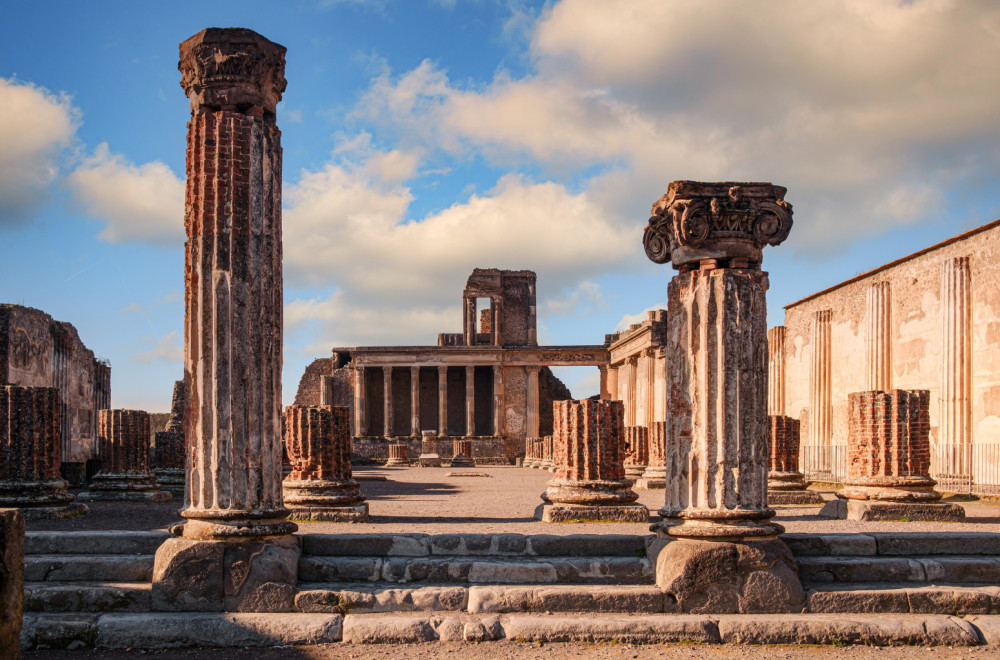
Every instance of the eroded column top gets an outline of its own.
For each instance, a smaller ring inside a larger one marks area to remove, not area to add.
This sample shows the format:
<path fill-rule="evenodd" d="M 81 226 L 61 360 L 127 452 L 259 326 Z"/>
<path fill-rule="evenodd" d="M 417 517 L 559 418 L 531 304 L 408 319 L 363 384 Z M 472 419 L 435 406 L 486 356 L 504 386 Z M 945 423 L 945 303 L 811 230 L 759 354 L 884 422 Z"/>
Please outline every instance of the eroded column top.
<path fill-rule="evenodd" d="M 180 59 L 177 67 L 182 75 L 181 85 L 190 100 L 192 113 L 202 106 L 217 108 L 230 105 L 242 110 L 248 107 L 258 107 L 273 115 L 287 84 L 284 74 L 286 49 L 251 30 L 243 28 L 207 28 L 179 44 Z"/>
<path fill-rule="evenodd" d="M 787 188 L 764 182 L 724 182 L 710 183 L 681 180 L 670 183 L 667 192 L 653 205 L 648 225 L 645 230 L 643 242 L 647 256 L 655 263 L 672 262 L 674 268 L 684 270 L 706 266 L 705 262 L 716 262 L 717 267 L 734 267 L 759 269 L 764 245 L 778 245 L 786 239 L 792 226 L 792 206 L 783 200 Z"/>

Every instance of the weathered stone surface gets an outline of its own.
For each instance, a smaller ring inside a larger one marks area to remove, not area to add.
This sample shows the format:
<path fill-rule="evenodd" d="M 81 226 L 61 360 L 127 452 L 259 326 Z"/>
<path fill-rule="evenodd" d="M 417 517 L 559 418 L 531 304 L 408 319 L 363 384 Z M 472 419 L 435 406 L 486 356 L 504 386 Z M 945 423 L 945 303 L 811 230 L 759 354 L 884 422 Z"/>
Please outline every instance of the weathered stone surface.
<path fill-rule="evenodd" d="M 783 534 L 781 538 L 795 556 L 826 556 L 830 555 L 873 556 L 879 553 L 875 536 L 868 534 Z M 895 554 L 911 554 L 907 552 Z"/>
<path fill-rule="evenodd" d="M 829 590 L 810 590 L 807 594 L 807 608 L 810 613 L 910 613 L 910 607 L 907 591 L 903 589 L 848 589 L 840 588 Z"/>
<path fill-rule="evenodd" d="M 387 467 L 396 466 L 407 466 L 410 464 L 408 456 L 407 446 L 405 444 L 395 443 L 390 443 L 388 446 L 389 455 L 386 464 Z"/>
<path fill-rule="evenodd" d="M 649 512 L 645 506 L 637 504 L 627 505 L 596 505 L 592 506 L 568 504 L 545 504 L 540 506 L 540 515 L 535 515 L 542 521 L 551 523 L 580 521 L 587 522 L 594 522 L 609 521 L 647 523 L 649 519 Z"/>
<path fill-rule="evenodd" d="M 624 461 L 625 477 L 633 483 L 643 475 L 650 463 L 649 430 L 646 426 L 625 426 L 623 439 L 625 448 Z"/>
<path fill-rule="evenodd" d="M 613 616 L 589 617 L 512 615 L 503 622 L 504 631 L 507 639 L 525 642 L 612 642 L 642 644 L 680 642 L 719 643 L 719 635 L 715 622 L 707 617 L 677 615 L 663 616 Z"/>
<path fill-rule="evenodd" d="M 803 475 L 798 469 L 799 461 L 800 425 L 798 420 L 782 415 L 771 414 L 769 418 L 768 430 L 769 434 L 770 464 L 768 478 L 768 499 L 771 504 L 787 503 L 791 504 L 823 502 L 816 492 L 801 496 L 788 496 L 783 493 L 805 492 L 806 486 Z"/>
<path fill-rule="evenodd" d="M 881 555 L 999 555 L 998 549 L 1000 545 L 1000 534 L 984 532 L 949 532 L 943 534 L 938 532 L 876 532 L 867 534 L 877 545 L 877 552 Z"/>
<path fill-rule="evenodd" d="M 891 617 L 871 617 L 817 614 L 813 615 L 761 615 L 753 617 L 720 616 L 718 620 L 719 632 L 723 643 L 748 644 L 860 644 L 876 646 L 904 645 L 971 646 L 978 644 L 978 637 L 974 628 L 957 617 L 902 615 Z"/>
<path fill-rule="evenodd" d="M 361 611 L 374 613 L 412 611 L 457 611 L 465 609 L 469 588 L 458 586 L 433 586 L 410 588 L 357 585 L 334 585 L 306 584 L 298 586 L 300 590 L 295 597 L 295 607 L 304 612 L 356 613 Z"/>
<path fill-rule="evenodd" d="M 153 464 L 153 472 L 161 488 L 179 496 L 183 496 L 185 480 L 185 463 L 186 459 L 183 422 L 185 402 L 185 387 L 183 379 L 174 383 L 170 416 L 165 429 L 155 433 L 155 450 Z"/>
<path fill-rule="evenodd" d="M 425 556 L 431 553 L 430 539 L 437 539 L 448 535 L 431 537 L 425 534 L 398 535 L 394 534 L 308 534 L 301 537 L 303 554 L 313 556 L 338 555 L 368 557 L 377 556 Z"/>
<path fill-rule="evenodd" d="M 439 636 L 427 616 L 387 615 L 346 615 L 343 624 L 343 642 L 348 643 L 414 643 L 436 641 Z"/>
<path fill-rule="evenodd" d="M 152 555 L 163 542 L 173 537 L 170 533 L 147 531 L 30 531 L 25 536 L 25 553 L 30 554 L 135 554 Z"/>
<path fill-rule="evenodd" d="M 0 649 L 11 649 L 11 657 L 17 658 L 22 628 L 22 605 L 24 594 L 24 527 L 25 523 L 23 514 L 18 509 L 0 509 Z"/>
<path fill-rule="evenodd" d="M 920 562 L 904 557 L 803 557 L 799 556 L 798 567 L 803 582 L 814 583 L 848 582 L 861 583 L 888 582 L 922 582 L 926 579 L 924 569 Z"/>
<path fill-rule="evenodd" d="M 221 571 L 224 553 L 223 543 L 173 538 L 163 543 L 156 552 L 152 591 L 152 610 L 157 611 L 214 612 L 223 610 L 223 577 Z"/>
<path fill-rule="evenodd" d="M 822 505 L 826 503 L 821 495 L 815 491 L 805 490 L 781 490 L 773 491 L 769 490 L 768 497 L 769 505 Z"/>
<path fill-rule="evenodd" d="M 93 646 L 93 641 L 96 631 L 95 627 L 99 614 L 68 613 L 25 615 L 25 626 L 20 639 L 22 649 L 61 649 L 74 650 Z"/>
<path fill-rule="evenodd" d="M 149 582 L 135 583 L 102 583 L 98 584 L 29 582 L 25 584 L 25 596 L 24 607 L 25 611 L 40 612 L 107 612 L 114 611 L 137 612 L 151 611 L 151 586 Z"/>
<path fill-rule="evenodd" d="M 26 555 L 24 563 L 26 580 L 67 582 L 72 581 L 149 581 L 153 571 L 153 556 L 147 555 Z"/>
<path fill-rule="evenodd" d="M 932 521 L 961 522 L 965 521 L 965 509 L 959 505 L 951 503 L 944 503 L 868 501 L 847 500 L 845 518 L 849 520 L 874 521 L 898 521 L 902 520 L 917 521 Z"/>
<path fill-rule="evenodd" d="M 559 612 L 578 611 L 582 612 L 659 613 L 664 612 L 664 593 L 656 586 L 629 586 L 563 585 L 533 586 L 474 586 L 469 589 L 468 600 L 468 612 L 480 613 L 541 612 L 546 611 Z"/>
<path fill-rule="evenodd" d="M 995 615 L 991 616 L 980 616 L 967 617 L 966 621 L 974 627 L 979 633 L 984 643 L 993 646 L 1000 647 L 1000 616 Z"/>
<path fill-rule="evenodd" d="M 342 617 L 336 614 L 220 613 L 154 613 L 150 614 L 107 614 L 100 617 L 96 624 L 96 648 L 144 648 L 149 649 L 187 647 L 254 647 L 335 643 L 341 639 Z"/>
<path fill-rule="evenodd" d="M 365 502 L 358 505 L 350 505 L 331 507 L 314 507 L 291 506 L 289 516 L 291 520 L 298 522 L 327 522 L 360 523 L 367 522 L 369 517 L 369 504 Z"/>
<path fill-rule="evenodd" d="M 151 469 L 149 458 L 150 416 L 144 411 L 114 409 L 99 411 L 98 437 L 100 449 L 101 469 L 94 477 L 87 492 L 80 493 L 79 500 L 99 500 L 149 502 L 169 501 L 172 497 L 170 493 L 161 489 Z"/>
<path fill-rule="evenodd" d="M 696 613 L 713 613 L 799 612 L 805 608 L 805 594 L 800 583 L 796 563 L 785 545 L 777 540 L 736 543 L 682 539 L 666 545 L 657 557 L 656 582 L 663 591 L 675 598 L 680 611 Z"/>

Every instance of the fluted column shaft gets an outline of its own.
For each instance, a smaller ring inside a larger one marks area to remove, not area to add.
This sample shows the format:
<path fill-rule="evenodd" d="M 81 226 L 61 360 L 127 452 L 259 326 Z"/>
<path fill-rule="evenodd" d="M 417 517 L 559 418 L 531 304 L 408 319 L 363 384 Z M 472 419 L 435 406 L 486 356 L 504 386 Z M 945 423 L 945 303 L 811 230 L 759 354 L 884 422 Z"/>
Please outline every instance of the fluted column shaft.
<path fill-rule="evenodd" d="M 822 310 L 814 313 L 812 321 L 810 339 L 812 350 L 810 369 L 810 406 L 809 417 L 810 435 L 809 442 L 815 446 L 830 446 L 832 431 L 831 423 L 832 413 L 831 378 L 831 344 L 830 329 L 832 314 L 831 310 Z"/>
<path fill-rule="evenodd" d="M 768 414 L 775 416 L 785 416 L 785 370 L 784 349 L 786 330 L 784 326 L 776 326 L 768 330 Z"/>
<path fill-rule="evenodd" d="M 471 366 L 466 366 L 466 409 L 466 436 L 475 436 L 475 368 Z"/>
<path fill-rule="evenodd" d="M 950 473 L 956 475 L 971 475 L 971 457 L 967 446 L 971 441 L 971 356 L 972 352 L 971 329 L 971 281 L 968 256 L 945 260 L 941 267 L 942 341 L 939 436 L 942 442 L 958 445 L 953 455 L 952 465 L 948 466 Z"/>
<path fill-rule="evenodd" d="M 448 367 L 441 365 L 438 369 L 438 401 L 439 423 L 439 435 L 443 437 L 448 436 L 448 392 L 447 375 Z"/>
<path fill-rule="evenodd" d="M 420 426 L 420 411 L 419 388 L 419 378 L 420 368 L 415 366 L 410 368 L 411 409 L 411 435 L 415 436 L 419 436 L 421 431 Z"/>
<path fill-rule="evenodd" d="M 384 437 L 392 437 L 394 434 L 393 417 L 393 399 L 392 376 L 392 367 L 382 366 L 383 374 L 383 403 Z"/>
<path fill-rule="evenodd" d="M 892 389 L 891 322 L 891 298 L 889 282 L 876 282 L 866 289 L 866 305 L 865 328 L 867 391 L 885 391 Z"/>
<path fill-rule="evenodd" d="M 618 374 L 619 372 L 618 368 L 609 365 L 606 370 L 605 374 L 606 382 L 604 389 L 606 396 L 602 392 L 602 398 L 606 400 L 619 400 L 618 384 L 619 380 Z"/>

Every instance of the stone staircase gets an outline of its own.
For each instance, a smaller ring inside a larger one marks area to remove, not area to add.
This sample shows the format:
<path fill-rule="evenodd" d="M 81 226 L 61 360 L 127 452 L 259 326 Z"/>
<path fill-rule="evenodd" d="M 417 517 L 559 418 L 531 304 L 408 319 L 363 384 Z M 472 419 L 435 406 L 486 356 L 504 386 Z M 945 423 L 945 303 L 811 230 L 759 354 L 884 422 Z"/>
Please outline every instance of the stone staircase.
<path fill-rule="evenodd" d="M 884 533 L 819 535 L 813 534 L 787 534 L 782 537 L 795 555 L 807 595 L 808 611 L 815 613 L 898 613 L 963 615 L 1000 613 L 1000 537 L 994 533 Z"/>

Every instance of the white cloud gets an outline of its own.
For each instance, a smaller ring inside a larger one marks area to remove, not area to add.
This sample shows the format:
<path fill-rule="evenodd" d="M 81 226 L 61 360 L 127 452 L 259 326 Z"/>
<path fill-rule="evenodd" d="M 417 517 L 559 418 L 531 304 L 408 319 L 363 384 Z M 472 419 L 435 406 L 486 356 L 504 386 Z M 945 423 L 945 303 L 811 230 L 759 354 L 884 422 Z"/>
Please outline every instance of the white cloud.
<path fill-rule="evenodd" d="M 72 144 L 79 122 L 79 114 L 67 95 L 55 95 L 40 87 L 10 79 L 0 78 L 0 105 L 3 109 L 3 119 L 0 123 L 0 226 L 23 224 L 30 221 L 49 198 L 48 188 L 58 175 L 60 155 Z"/>
<path fill-rule="evenodd" d="M 623 315 L 615 328 L 614 332 L 622 332 L 628 329 L 631 325 L 640 323 L 648 318 L 648 313 L 655 310 L 667 310 L 667 302 L 663 302 L 654 304 L 637 313 L 631 313 Z"/>
<path fill-rule="evenodd" d="M 173 247 L 182 244 L 184 239 L 184 181 L 177 177 L 167 165 L 157 160 L 137 166 L 129 162 L 122 155 L 110 153 L 107 144 L 101 143 L 92 156 L 85 158 L 67 178 L 66 184 L 86 214 L 106 223 L 98 237 L 113 243 L 130 242 L 149 242 Z"/>
<path fill-rule="evenodd" d="M 179 363 L 183 362 L 184 353 L 181 343 L 181 337 L 178 331 L 172 331 L 167 334 L 155 342 L 155 344 L 150 350 L 142 352 L 136 353 L 130 356 L 130 361 L 143 364 L 149 364 L 155 362 Z"/>
<path fill-rule="evenodd" d="M 564 316 L 589 313 L 607 307 L 599 284 L 588 280 L 584 280 L 571 290 L 564 292 L 562 296 L 550 296 L 543 302 L 540 313 Z"/>

